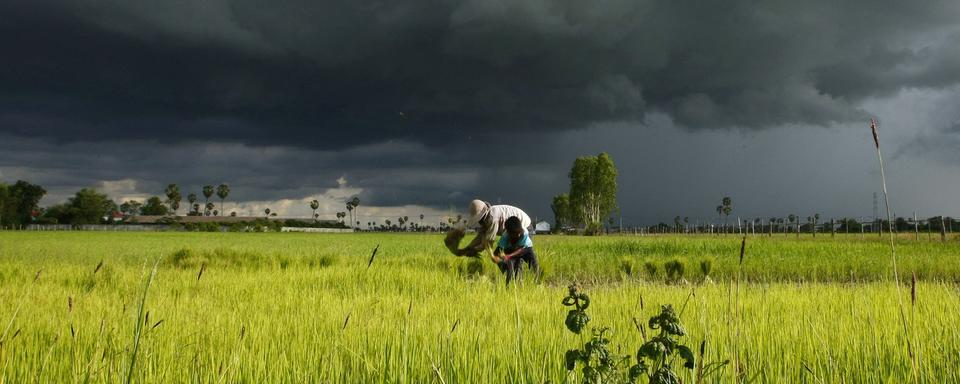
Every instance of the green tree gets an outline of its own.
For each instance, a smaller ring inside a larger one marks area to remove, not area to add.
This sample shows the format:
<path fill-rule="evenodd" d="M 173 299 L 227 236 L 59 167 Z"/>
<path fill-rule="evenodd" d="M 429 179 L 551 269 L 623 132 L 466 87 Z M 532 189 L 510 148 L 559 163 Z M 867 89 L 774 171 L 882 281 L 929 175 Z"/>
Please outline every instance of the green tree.
<path fill-rule="evenodd" d="M 134 200 L 129 201 L 125 202 L 120 205 L 120 210 L 124 215 L 129 216 L 134 216 L 138 215 L 143 204 L 141 202 Z"/>
<path fill-rule="evenodd" d="M 71 212 L 70 208 L 66 203 L 62 203 L 47 207 L 44 211 L 43 216 L 47 222 L 52 224 L 65 223 L 70 223 L 71 219 Z"/>
<path fill-rule="evenodd" d="M 617 209 L 616 195 L 617 189 L 617 170 L 611 157 L 606 153 L 601 153 L 596 156 L 586 156 L 577 158 L 572 166 L 569 176 L 571 182 L 569 195 L 571 211 L 578 223 L 584 225 L 587 233 L 595 234 L 600 232 L 604 219 Z"/>
<path fill-rule="evenodd" d="M 160 198 L 155 196 L 148 198 L 140 210 L 141 215 L 156 216 L 164 216 L 169 214 L 170 212 L 166 205 L 162 202 Z"/>
<path fill-rule="evenodd" d="M 100 193 L 93 189 L 89 188 L 83 188 L 70 198 L 66 204 L 69 208 L 69 222 L 76 225 L 87 224 L 97 224 L 103 221 L 103 217 L 108 216 L 117 210 L 117 205 L 105 194 Z"/>
<path fill-rule="evenodd" d="M 176 213 L 179 208 L 180 202 L 182 199 L 181 193 L 178 184 L 169 184 L 165 190 L 165 194 L 167 197 L 167 201 L 173 214 L 176 215 Z"/>
<path fill-rule="evenodd" d="M 224 200 L 229 196 L 230 190 L 229 186 L 225 183 L 221 183 L 217 188 L 216 193 L 221 201 L 220 212 L 223 212 L 224 204 Z"/>
<path fill-rule="evenodd" d="M 19 180 L 14 184 L 3 188 L 6 192 L 2 192 L 3 204 L 0 208 L 0 219 L 4 225 L 27 224 L 31 222 L 36 212 L 38 212 L 38 203 L 46 193 L 45 189 L 38 185 L 32 184 L 26 181 Z"/>
<path fill-rule="evenodd" d="M 554 231 L 561 231 L 566 226 L 572 225 L 573 220 L 571 217 L 571 210 L 569 194 L 568 193 L 565 193 L 554 196 L 551 208 L 555 217 L 555 222 Z"/>
<path fill-rule="evenodd" d="M 204 216 L 208 216 L 212 215 L 215 208 L 215 204 L 211 202 L 207 202 L 205 206 Z"/>
<path fill-rule="evenodd" d="M 7 207 L 12 200 L 10 194 L 9 187 L 4 183 L 0 182 L 0 225 L 7 223 L 6 219 L 10 218 L 13 216 L 8 216 Z"/>

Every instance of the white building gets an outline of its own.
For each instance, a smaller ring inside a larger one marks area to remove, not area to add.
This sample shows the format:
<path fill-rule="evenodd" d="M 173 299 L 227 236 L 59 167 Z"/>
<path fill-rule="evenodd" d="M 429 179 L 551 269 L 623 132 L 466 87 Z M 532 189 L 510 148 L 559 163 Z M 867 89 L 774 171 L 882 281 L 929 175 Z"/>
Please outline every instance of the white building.
<path fill-rule="evenodd" d="M 549 233 L 551 230 L 551 224 L 545 221 L 541 221 L 536 223 L 534 228 L 537 233 Z"/>

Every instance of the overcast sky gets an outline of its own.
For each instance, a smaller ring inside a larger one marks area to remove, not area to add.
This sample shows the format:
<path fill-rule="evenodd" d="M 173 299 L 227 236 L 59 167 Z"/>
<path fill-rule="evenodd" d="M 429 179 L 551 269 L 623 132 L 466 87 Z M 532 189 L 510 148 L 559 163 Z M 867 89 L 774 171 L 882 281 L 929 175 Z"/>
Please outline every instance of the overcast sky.
<path fill-rule="evenodd" d="M 472 197 L 520 206 L 536 217 L 551 220 L 550 199 L 568 188 L 567 170 L 575 157 L 609 151 L 620 170 L 618 198 L 625 224 L 647 224 L 683 216 L 710 220 L 721 197 L 732 196 L 735 216 L 873 216 L 873 193 L 880 191 L 880 179 L 869 131 L 869 118 L 878 118 L 893 208 L 901 216 L 960 215 L 960 22 L 960 3 L 954 0 L 906 1 L 829 1 L 501 0 L 322 1 L 180 0 L 13 0 L 0 3 L 0 181 L 23 179 L 44 185 L 50 193 L 43 204 L 60 202 L 82 187 L 95 187 L 119 201 L 161 194 L 166 183 L 178 183 L 187 194 L 206 184 L 228 183 L 233 189 L 226 208 L 244 215 L 268 207 L 282 216 L 310 216 L 308 200 L 320 199 L 322 213 L 330 219 L 348 197 L 360 196 L 362 221 L 424 213 L 432 220 L 463 209 Z"/>

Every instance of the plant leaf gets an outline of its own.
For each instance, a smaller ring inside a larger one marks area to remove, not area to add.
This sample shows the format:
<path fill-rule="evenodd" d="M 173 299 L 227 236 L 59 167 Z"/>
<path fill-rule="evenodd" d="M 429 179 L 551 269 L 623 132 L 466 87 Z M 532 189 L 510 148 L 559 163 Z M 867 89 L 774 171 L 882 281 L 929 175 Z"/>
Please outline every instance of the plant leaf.
<path fill-rule="evenodd" d="M 684 361 L 684 367 L 692 370 L 695 366 L 695 358 L 693 353 L 687 346 L 681 345 L 677 345 L 676 348 L 679 355 Z"/>

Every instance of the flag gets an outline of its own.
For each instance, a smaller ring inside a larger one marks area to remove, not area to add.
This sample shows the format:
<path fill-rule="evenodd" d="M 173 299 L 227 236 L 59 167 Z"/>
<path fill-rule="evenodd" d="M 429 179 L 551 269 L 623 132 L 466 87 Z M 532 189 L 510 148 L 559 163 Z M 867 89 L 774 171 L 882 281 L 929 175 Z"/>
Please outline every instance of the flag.
<path fill-rule="evenodd" d="M 879 143 L 877 130 L 876 123 L 875 119 L 871 119 L 871 128 L 874 142 L 877 149 L 879 149 Z"/>

